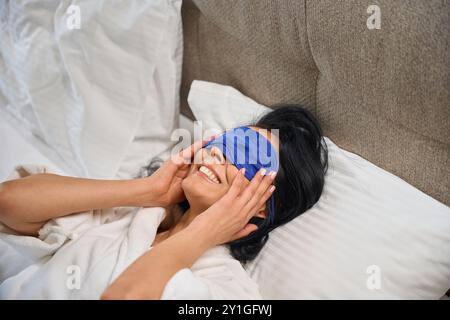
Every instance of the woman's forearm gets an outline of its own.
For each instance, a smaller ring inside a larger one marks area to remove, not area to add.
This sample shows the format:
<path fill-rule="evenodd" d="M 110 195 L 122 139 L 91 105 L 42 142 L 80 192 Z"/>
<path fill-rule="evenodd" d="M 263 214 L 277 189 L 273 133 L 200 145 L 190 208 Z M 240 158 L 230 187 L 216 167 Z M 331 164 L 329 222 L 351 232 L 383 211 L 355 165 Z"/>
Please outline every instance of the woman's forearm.
<path fill-rule="evenodd" d="M 196 226 L 189 226 L 159 244 L 143 255 L 124 271 L 102 295 L 101 299 L 160 299 L 166 284 L 176 272 L 182 269 L 191 267 L 198 258 L 208 249 L 214 245 L 213 240 L 209 238 L 205 230 Z"/>
<path fill-rule="evenodd" d="M 50 219 L 84 211 L 121 206 L 141 206 L 146 196 L 147 204 L 152 194 L 150 177 L 132 180 L 98 180 L 69 177 L 50 174 L 38 174 L 19 179 L 3 182 L 0 186 L 0 217 L 3 223 L 7 224 L 22 223 L 38 224 Z"/>

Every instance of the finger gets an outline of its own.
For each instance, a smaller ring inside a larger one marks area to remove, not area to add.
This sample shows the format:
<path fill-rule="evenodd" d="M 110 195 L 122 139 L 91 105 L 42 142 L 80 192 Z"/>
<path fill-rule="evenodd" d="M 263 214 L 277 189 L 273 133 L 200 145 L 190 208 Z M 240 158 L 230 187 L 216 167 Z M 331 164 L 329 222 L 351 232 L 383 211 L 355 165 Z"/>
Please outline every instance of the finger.
<path fill-rule="evenodd" d="M 226 195 L 228 199 L 235 199 L 241 192 L 243 186 L 245 169 L 241 168 L 236 174 L 235 178 L 234 178 L 231 186 L 227 192 Z"/>
<path fill-rule="evenodd" d="M 180 167 L 178 171 L 177 169 L 176 176 L 179 178 L 183 178 L 187 177 L 190 168 L 189 165 L 185 165 L 185 166 Z"/>
<path fill-rule="evenodd" d="M 200 140 L 195 142 L 188 147 L 184 149 L 183 149 L 177 153 L 172 155 L 171 159 L 170 164 L 178 167 L 186 166 L 190 164 L 192 159 L 198 150 L 199 150 L 210 140 Z"/>
<path fill-rule="evenodd" d="M 214 135 L 206 139 L 200 140 L 199 140 L 195 142 L 190 146 L 184 149 L 180 152 L 181 157 L 186 161 L 189 161 L 188 164 L 192 158 L 196 153 L 199 150 L 207 143 L 212 140 L 217 136 L 215 135 Z"/>
<path fill-rule="evenodd" d="M 234 235 L 233 235 L 231 240 L 229 241 L 233 241 L 247 236 L 251 233 L 257 230 L 259 228 L 254 224 L 247 224 L 245 227 Z"/>
<path fill-rule="evenodd" d="M 244 204 L 244 205 L 248 203 L 256 194 L 259 189 L 260 191 L 260 185 L 264 182 L 263 186 L 264 191 L 266 190 L 273 180 L 274 179 L 274 175 L 270 173 L 266 175 L 266 169 L 262 169 L 257 172 L 257 173 L 253 178 L 250 183 L 244 191 L 241 196 L 240 202 L 241 200 Z M 261 197 L 262 193 L 260 193 Z"/>
<path fill-rule="evenodd" d="M 263 178 L 263 179 L 260 183 L 255 191 L 254 191 L 252 196 L 246 204 L 243 211 L 244 213 L 248 213 L 249 211 L 254 209 L 261 200 L 266 193 L 271 187 L 272 182 L 275 178 L 275 172 L 271 172 Z M 259 207 L 255 209 L 258 211 Z"/>
<path fill-rule="evenodd" d="M 181 161 L 176 159 L 175 157 L 171 157 L 168 161 L 165 161 L 159 170 L 164 176 L 168 176 L 171 177 L 177 174 L 178 170 L 184 168 L 185 165 Z"/>
<path fill-rule="evenodd" d="M 272 185 L 265 191 L 262 197 L 260 197 L 259 201 L 252 207 L 244 208 L 243 211 L 247 212 L 247 216 L 246 218 L 250 220 L 260 209 L 268 200 L 273 193 L 276 187 Z"/>

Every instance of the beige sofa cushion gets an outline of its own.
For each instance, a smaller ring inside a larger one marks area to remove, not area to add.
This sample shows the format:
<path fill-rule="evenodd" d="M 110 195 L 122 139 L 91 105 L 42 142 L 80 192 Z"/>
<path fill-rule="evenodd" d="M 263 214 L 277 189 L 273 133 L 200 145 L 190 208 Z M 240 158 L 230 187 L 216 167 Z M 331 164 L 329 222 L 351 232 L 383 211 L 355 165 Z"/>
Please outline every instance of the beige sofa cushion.
<path fill-rule="evenodd" d="M 194 0 L 195 4 L 188 0 L 183 5 L 183 21 L 185 41 L 182 92 L 182 113 L 192 117 L 186 99 L 190 84 L 195 78 L 233 86 L 262 104 L 301 103 L 316 114 L 324 127 L 325 134 L 342 147 L 360 155 L 381 167 L 397 175 L 438 200 L 450 205 L 450 3 L 446 1 L 399 1 L 383 0 L 377 1 L 381 11 L 381 29 L 368 30 L 366 22 L 370 15 L 366 10 L 373 1 L 301 1 L 297 0 L 275 1 L 268 0 L 244 1 Z"/>

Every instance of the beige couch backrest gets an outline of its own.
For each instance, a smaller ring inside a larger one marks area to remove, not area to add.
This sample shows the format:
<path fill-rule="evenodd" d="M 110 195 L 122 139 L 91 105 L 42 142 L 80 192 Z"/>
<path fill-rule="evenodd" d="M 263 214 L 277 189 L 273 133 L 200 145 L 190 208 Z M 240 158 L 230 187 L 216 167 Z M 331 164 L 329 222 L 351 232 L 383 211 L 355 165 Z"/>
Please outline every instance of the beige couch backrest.
<path fill-rule="evenodd" d="M 450 1 L 350 0 L 346 1 L 324 0 L 305 1 L 297 0 L 226 0 L 185 0 L 183 5 L 184 55 L 182 93 L 182 113 L 193 117 L 185 100 L 192 80 L 198 79 L 231 85 L 262 104 L 295 103 L 302 104 L 315 113 L 321 122 L 326 135 L 343 148 L 358 154 L 407 181 L 438 200 L 450 205 Z"/>

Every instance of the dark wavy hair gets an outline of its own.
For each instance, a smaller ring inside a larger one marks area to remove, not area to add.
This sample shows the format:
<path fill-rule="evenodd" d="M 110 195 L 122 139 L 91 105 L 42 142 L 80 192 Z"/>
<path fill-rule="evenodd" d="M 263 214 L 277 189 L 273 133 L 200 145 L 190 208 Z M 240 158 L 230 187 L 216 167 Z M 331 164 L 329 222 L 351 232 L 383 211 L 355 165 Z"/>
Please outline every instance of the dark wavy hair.
<path fill-rule="evenodd" d="M 277 105 L 276 109 L 264 115 L 258 121 L 249 125 L 265 129 L 279 129 L 279 149 L 280 167 L 274 183 L 276 187 L 274 194 L 275 210 L 274 221 L 269 225 L 269 219 L 253 218 L 249 222 L 258 225 L 258 229 L 247 236 L 229 243 L 232 256 L 243 263 L 253 260 L 261 250 L 269 238 L 269 232 L 299 216 L 314 205 L 319 199 L 322 193 L 325 181 L 325 176 L 328 166 L 328 154 L 327 147 L 322 134 L 321 126 L 315 117 L 304 108 L 298 105 Z"/>
<path fill-rule="evenodd" d="M 327 147 L 322 134 L 322 130 L 318 121 L 311 113 L 301 106 L 297 105 L 276 105 L 274 110 L 266 114 L 254 123 L 247 125 L 267 129 L 278 129 L 280 166 L 274 183 L 276 187 L 274 194 L 275 213 L 273 222 L 269 224 L 269 219 L 254 217 L 250 221 L 258 226 L 257 230 L 245 237 L 228 243 L 232 256 L 243 263 L 253 260 L 263 248 L 269 237 L 269 232 L 297 217 L 313 206 L 320 199 L 325 181 L 325 175 L 328 165 L 328 156 Z M 145 172 L 141 172 L 141 176 L 152 174 L 163 162 L 159 159 L 153 159 L 148 167 L 144 168 Z M 178 205 L 185 212 L 189 208 L 189 204 L 186 200 Z"/>

